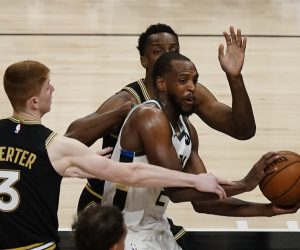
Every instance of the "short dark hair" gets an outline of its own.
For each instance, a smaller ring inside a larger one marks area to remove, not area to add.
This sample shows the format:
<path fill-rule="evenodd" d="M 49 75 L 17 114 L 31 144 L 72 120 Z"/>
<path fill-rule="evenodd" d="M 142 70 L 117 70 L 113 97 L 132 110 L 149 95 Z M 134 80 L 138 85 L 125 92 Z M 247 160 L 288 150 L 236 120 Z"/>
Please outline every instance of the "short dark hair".
<path fill-rule="evenodd" d="M 173 51 L 162 54 L 155 63 L 153 68 L 152 77 L 154 85 L 155 90 L 156 88 L 156 78 L 159 76 L 163 76 L 167 73 L 172 72 L 173 68 L 171 62 L 174 60 L 187 61 L 191 61 L 190 59 L 183 55 L 177 52 Z"/>
<path fill-rule="evenodd" d="M 178 42 L 178 37 L 177 33 L 168 25 L 159 23 L 157 24 L 151 25 L 147 28 L 145 32 L 144 32 L 139 36 L 137 49 L 139 50 L 140 56 L 143 56 L 145 51 L 145 48 L 147 44 L 149 36 L 159 33 L 168 33 L 174 35 Z"/>
<path fill-rule="evenodd" d="M 124 220 L 121 211 L 117 207 L 113 206 L 101 206 L 97 204 L 92 204 L 80 212 L 72 225 L 73 234 L 74 234 L 76 245 L 79 250 L 107 250 L 120 240 L 124 234 L 126 229 L 125 230 Z"/>

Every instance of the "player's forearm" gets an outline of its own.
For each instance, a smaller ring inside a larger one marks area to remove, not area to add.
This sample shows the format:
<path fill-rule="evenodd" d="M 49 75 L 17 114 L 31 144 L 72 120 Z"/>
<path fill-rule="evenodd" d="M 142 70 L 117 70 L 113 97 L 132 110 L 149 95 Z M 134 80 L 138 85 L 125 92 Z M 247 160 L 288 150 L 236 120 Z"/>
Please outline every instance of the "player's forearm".
<path fill-rule="evenodd" d="M 65 136 L 73 138 L 78 140 L 90 147 L 97 139 L 101 138 L 109 132 L 112 128 L 123 121 L 126 116 L 127 112 L 124 108 L 119 108 L 121 109 L 116 109 L 111 111 L 99 114 L 97 113 L 92 114 L 83 118 L 78 119 L 71 123 L 66 132 Z"/>
<path fill-rule="evenodd" d="M 219 199 L 218 195 L 214 193 L 205 192 L 201 192 L 193 188 L 189 188 L 169 187 L 171 188 L 166 188 L 164 189 L 166 194 L 170 199 L 172 202 L 177 203 L 185 202 L 198 201 L 211 201 Z"/>
<path fill-rule="evenodd" d="M 251 102 L 244 84 L 243 78 L 241 74 L 238 76 L 232 76 L 227 73 L 227 78 L 230 86 L 232 97 L 232 116 L 233 124 L 237 139 L 245 140 L 253 137 L 256 131 L 256 125 L 252 107 Z"/>
<path fill-rule="evenodd" d="M 158 166 L 142 163 L 122 163 L 113 161 L 107 158 L 91 154 L 84 157 L 74 157 L 73 160 L 74 160 L 73 165 L 81 166 L 82 170 L 98 179 L 104 179 L 113 182 L 122 184 L 127 186 L 146 187 L 173 187 L 177 186 L 182 187 L 196 187 L 199 181 L 200 181 L 197 175 L 192 174 L 188 174 L 181 172 L 164 168 Z"/>
<path fill-rule="evenodd" d="M 171 170 L 153 165 L 142 163 L 134 163 L 134 169 L 129 177 L 126 181 L 130 181 L 129 185 L 134 186 L 157 187 L 196 187 L 199 180 L 196 175 L 192 174 L 187 174 L 179 171 Z"/>
<path fill-rule="evenodd" d="M 201 213 L 211 214 L 224 216 L 241 217 L 247 217 L 262 216 L 269 217 L 273 215 L 271 208 L 269 204 L 256 203 L 243 201 L 238 199 L 232 198 L 227 198 L 229 199 L 211 201 L 207 202 L 195 201 L 197 202 L 192 202 L 193 207 L 196 212 Z"/>
<path fill-rule="evenodd" d="M 191 188 L 178 188 L 174 187 L 176 188 L 171 188 L 165 189 L 166 192 L 172 202 L 176 203 L 180 202 L 195 201 L 202 201 L 217 200 L 218 196 L 213 193 L 201 192 L 195 189 Z M 243 181 L 237 181 L 236 180 L 235 185 L 221 185 L 225 191 L 227 196 L 228 197 L 229 197 L 249 191 L 249 187 L 247 187 Z"/>
<path fill-rule="evenodd" d="M 221 185 L 225 191 L 228 198 L 229 197 L 234 196 L 239 194 L 251 191 L 248 186 L 247 186 L 243 180 L 239 181 L 234 181 L 235 185 Z"/>

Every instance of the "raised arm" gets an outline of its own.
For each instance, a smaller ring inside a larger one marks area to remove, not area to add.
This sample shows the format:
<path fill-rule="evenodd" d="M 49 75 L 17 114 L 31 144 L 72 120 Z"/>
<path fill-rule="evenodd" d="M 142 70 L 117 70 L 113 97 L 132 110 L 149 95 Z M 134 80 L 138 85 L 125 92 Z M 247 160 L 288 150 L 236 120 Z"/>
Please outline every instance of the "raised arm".
<path fill-rule="evenodd" d="M 256 130 L 256 126 L 252 107 L 243 79 L 241 72 L 243 66 L 247 39 L 242 37 L 239 28 L 236 34 L 233 27 L 230 27 L 230 34 L 224 32 L 227 48 L 224 54 L 224 44 L 219 45 L 219 58 L 220 64 L 226 75 L 230 87 L 232 98 L 232 108 L 218 101 L 214 95 L 206 88 L 202 85 L 198 84 L 195 94 L 197 102 L 197 105 L 194 112 L 205 122 L 214 129 L 227 134 L 237 139 L 244 140 L 248 139 L 254 136 Z"/>
<path fill-rule="evenodd" d="M 89 177 L 108 180 L 109 181 L 131 186 L 156 187 L 181 186 L 193 187 L 201 190 L 208 183 L 213 183 L 217 186 L 218 184 L 214 176 L 187 174 L 176 171 L 173 171 L 156 166 L 143 163 L 120 163 L 98 155 L 93 152 L 83 144 L 76 140 L 62 136 L 57 135 L 53 139 L 47 149 L 50 161 L 55 169 L 61 176 L 68 177 L 72 177 L 85 178 Z"/>
<path fill-rule="evenodd" d="M 136 102 L 135 98 L 125 91 L 122 91 L 111 97 L 100 106 L 97 111 L 85 117 L 77 119 L 70 124 L 65 134 L 65 136 L 76 139 L 88 146 L 90 146 L 97 140 L 107 134 L 122 123 L 131 108 L 131 104 Z"/>

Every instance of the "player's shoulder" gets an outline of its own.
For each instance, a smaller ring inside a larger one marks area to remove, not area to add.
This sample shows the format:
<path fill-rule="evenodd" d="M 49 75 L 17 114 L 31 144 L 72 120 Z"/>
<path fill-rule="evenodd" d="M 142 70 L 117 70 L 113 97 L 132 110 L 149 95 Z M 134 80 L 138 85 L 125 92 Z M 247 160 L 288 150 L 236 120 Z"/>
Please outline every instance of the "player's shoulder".
<path fill-rule="evenodd" d="M 77 140 L 73 138 L 70 138 L 66 136 L 62 135 L 56 133 L 54 137 L 52 139 L 50 144 L 49 142 L 49 146 L 51 146 L 51 148 L 62 148 L 60 149 L 68 148 L 79 145 L 83 144 Z"/>
<path fill-rule="evenodd" d="M 167 119 L 164 113 L 156 102 L 147 102 L 142 104 L 135 107 L 131 115 L 131 121 L 141 123 L 139 124 L 144 124 L 145 126 L 151 122 L 152 124 L 155 123 L 160 124 L 158 123 L 164 124 L 162 123 L 167 122 Z"/>
<path fill-rule="evenodd" d="M 121 91 L 112 96 L 110 99 L 116 99 L 114 100 L 118 99 L 120 101 L 124 102 L 124 103 L 128 101 L 132 102 L 133 103 L 138 103 L 138 102 L 135 96 L 130 92 L 125 90 L 121 90 Z"/>
<path fill-rule="evenodd" d="M 148 101 L 141 104 L 136 107 L 136 112 L 140 115 L 159 115 L 164 114 L 164 113 L 160 107 L 160 106 L 156 101 L 152 100 L 150 101 Z"/>

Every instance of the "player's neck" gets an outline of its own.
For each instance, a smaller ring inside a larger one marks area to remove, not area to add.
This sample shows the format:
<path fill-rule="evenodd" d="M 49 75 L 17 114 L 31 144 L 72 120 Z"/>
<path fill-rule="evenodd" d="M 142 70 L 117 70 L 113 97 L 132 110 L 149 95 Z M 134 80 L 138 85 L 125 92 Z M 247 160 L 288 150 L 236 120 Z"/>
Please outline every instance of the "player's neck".
<path fill-rule="evenodd" d="M 180 114 L 177 111 L 174 107 L 167 102 L 160 98 L 158 98 L 160 105 L 161 103 L 162 109 L 163 111 L 174 128 L 176 128 L 178 126 L 178 122 Z"/>
<path fill-rule="evenodd" d="M 154 93 L 153 82 L 152 77 L 147 74 L 146 73 L 145 80 L 144 78 L 143 82 L 147 90 L 149 96 L 150 96 L 153 100 L 155 96 Z"/>
<path fill-rule="evenodd" d="M 19 120 L 26 121 L 35 121 L 39 123 L 41 123 L 41 119 L 40 115 L 37 114 L 33 112 L 29 112 L 25 110 L 26 111 L 14 111 L 13 113 L 13 117 Z"/>

